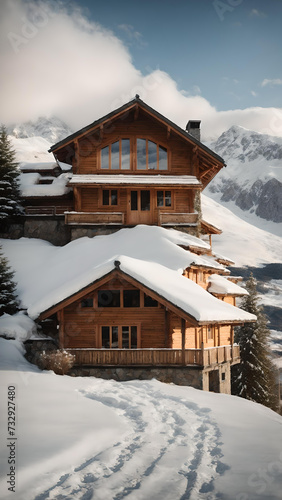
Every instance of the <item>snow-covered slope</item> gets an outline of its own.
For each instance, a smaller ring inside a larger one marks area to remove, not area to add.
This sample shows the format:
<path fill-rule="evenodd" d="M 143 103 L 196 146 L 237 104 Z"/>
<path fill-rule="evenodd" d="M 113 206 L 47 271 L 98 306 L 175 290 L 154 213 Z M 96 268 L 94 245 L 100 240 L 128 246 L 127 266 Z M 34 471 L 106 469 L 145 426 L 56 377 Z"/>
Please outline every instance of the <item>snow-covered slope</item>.
<path fill-rule="evenodd" d="M 207 196 L 202 195 L 202 206 L 203 218 L 214 225 L 222 229 L 222 235 L 213 235 L 213 250 L 218 253 L 232 259 L 237 267 L 248 266 L 252 266 L 256 267 L 271 263 L 282 263 L 282 231 L 281 236 L 273 234 L 272 230 L 274 223 L 269 224 L 269 232 L 245 221 L 220 203 L 218 203 Z M 282 230 L 282 223 L 276 225 L 281 227 Z"/>
<path fill-rule="evenodd" d="M 267 408 L 236 397 L 199 391 L 192 388 L 164 384 L 155 380 L 147 381 L 115 382 L 92 378 L 58 376 L 51 372 L 42 372 L 23 358 L 22 349 L 17 341 L 0 339 L 0 401 L 7 401 L 7 387 L 15 387 L 16 420 L 15 433 L 16 441 L 7 440 L 7 413 L 2 411 L 0 415 L 3 443 L 0 453 L 0 463 L 3 476 L 0 483 L 1 499 L 12 498 L 16 500 L 37 499 L 81 499 L 111 500 L 115 499 L 142 500 L 212 500 L 219 498 L 226 500 L 277 500 L 281 498 L 282 440 L 282 418 Z M 8 491 L 7 474 L 10 470 L 8 444 L 16 442 L 16 480 L 15 493 Z"/>
<path fill-rule="evenodd" d="M 210 147 L 225 159 L 227 166 L 213 180 L 207 188 L 207 193 L 218 201 L 225 202 L 233 201 L 241 210 L 254 213 L 261 218 L 278 223 L 282 221 L 282 139 L 254 132 L 238 126 L 233 126 L 219 137 Z"/>

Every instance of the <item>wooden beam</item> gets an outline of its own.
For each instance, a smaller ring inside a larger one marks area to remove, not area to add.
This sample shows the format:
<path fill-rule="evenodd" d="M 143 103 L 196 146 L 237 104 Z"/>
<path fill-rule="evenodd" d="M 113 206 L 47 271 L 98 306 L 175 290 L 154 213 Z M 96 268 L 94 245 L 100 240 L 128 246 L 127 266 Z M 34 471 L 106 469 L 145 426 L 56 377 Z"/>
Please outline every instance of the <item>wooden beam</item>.
<path fill-rule="evenodd" d="M 169 127 L 167 127 L 167 140 L 171 139 L 170 138 L 171 132 L 171 128 Z"/>
<path fill-rule="evenodd" d="M 139 109 L 140 109 L 138 105 L 136 103 L 134 113 L 134 120 L 135 122 L 138 118 L 139 114 Z"/>

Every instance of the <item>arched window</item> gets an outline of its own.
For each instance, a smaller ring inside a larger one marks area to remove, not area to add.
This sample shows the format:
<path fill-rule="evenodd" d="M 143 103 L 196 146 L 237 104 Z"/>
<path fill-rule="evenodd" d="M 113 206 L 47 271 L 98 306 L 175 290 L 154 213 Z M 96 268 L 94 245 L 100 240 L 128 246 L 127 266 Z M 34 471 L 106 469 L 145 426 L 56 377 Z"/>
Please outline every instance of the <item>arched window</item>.
<path fill-rule="evenodd" d="M 132 142 L 132 148 L 135 154 L 136 163 L 131 156 L 130 145 L 130 139 L 125 138 L 117 140 L 113 143 L 102 148 L 100 152 L 100 168 L 103 170 L 128 170 L 136 168 L 138 171 L 145 170 L 168 170 L 168 160 L 167 149 L 155 142 L 142 138 L 137 138 L 136 141 Z"/>
<path fill-rule="evenodd" d="M 167 150 L 163 147 L 158 144 L 147 139 L 137 138 L 136 149 L 137 147 L 137 170 L 168 170 L 167 155 Z"/>

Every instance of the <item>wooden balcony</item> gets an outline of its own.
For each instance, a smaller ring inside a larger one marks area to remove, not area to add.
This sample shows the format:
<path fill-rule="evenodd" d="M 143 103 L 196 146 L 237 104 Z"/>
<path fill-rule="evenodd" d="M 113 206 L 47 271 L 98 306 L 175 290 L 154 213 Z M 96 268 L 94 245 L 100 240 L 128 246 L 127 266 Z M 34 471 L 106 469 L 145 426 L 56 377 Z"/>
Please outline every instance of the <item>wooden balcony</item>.
<path fill-rule="evenodd" d="M 179 225 L 196 226 L 198 222 L 198 213 L 180 213 L 166 212 L 168 213 L 163 212 L 159 212 L 159 225 L 164 226 L 175 226 Z"/>
<path fill-rule="evenodd" d="M 65 224 L 70 225 L 124 225 L 124 214 L 120 212 L 66 212 L 65 215 Z"/>
<path fill-rule="evenodd" d="M 76 357 L 75 365 L 102 366 L 165 366 L 169 367 L 186 366 L 198 366 L 204 368 L 212 367 L 225 362 L 238 363 L 240 359 L 239 345 L 229 346 L 223 346 L 204 349 L 187 349 L 183 350 L 179 349 L 107 349 L 75 348 L 66 350 Z"/>

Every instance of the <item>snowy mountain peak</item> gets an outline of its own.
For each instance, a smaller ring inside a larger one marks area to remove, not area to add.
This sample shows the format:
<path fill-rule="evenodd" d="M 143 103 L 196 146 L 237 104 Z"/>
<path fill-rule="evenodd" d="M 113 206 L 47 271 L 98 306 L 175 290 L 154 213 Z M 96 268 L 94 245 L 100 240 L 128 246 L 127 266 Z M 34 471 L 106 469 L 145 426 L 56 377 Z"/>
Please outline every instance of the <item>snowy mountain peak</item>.
<path fill-rule="evenodd" d="M 33 137 L 42 137 L 47 140 L 51 145 L 63 139 L 72 133 L 72 131 L 65 122 L 63 122 L 59 117 L 53 116 L 49 118 L 45 117 L 40 117 L 35 121 L 29 121 L 22 124 L 15 124 L 9 127 L 8 128 L 8 133 L 13 136 L 19 139 L 23 139 Z"/>
<path fill-rule="evenodd" d="M 253 213 L 262 218 L 278 223 L 282 223 L 282 138 L 262 134 L 236 126 L 232 126 L 217 139 L 211 146 L 227 163 L 227 168 L 221 170 L 208 187 L 209 194 L 218 201 L 227 203 L 234 202 L 241 210 Z"/>
<path fill-rule="evenodd" d="M 244 128 L 240 126 L 232 126 L 219 137 L 216 141 L 212 143 L 211 148 L 220 155 L 227 161 L 230 159 L 236 159 L 243 163 L 263 158 L 268 161 L 271 160 L 282 160 L 282 140 L 281 138 L 255 132 Z"/>

